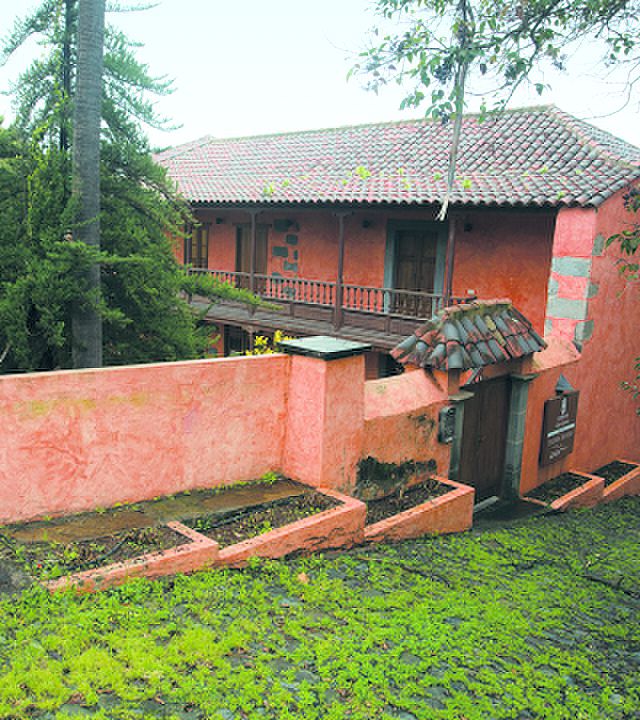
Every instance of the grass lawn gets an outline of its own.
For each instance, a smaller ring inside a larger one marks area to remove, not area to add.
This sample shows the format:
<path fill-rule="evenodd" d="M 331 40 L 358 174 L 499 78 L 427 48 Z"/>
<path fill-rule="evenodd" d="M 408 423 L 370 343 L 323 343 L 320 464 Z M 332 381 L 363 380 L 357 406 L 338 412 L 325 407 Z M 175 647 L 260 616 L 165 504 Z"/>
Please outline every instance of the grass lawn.
<path fill-rule="evenodd" d="M 36 585 L 19 596 L 0 598 L 0 718 L 133 718 L 218 719 L 424 719 L 489 720 L 493 718 L 614 720 L 640 717 L 640 500 L 638 496 L 590 510 L 527 520 L 502 529 L 477 529 L 466 534 L 354 549 L 350 553 L 254 564 L 244 570 L 213 571 L 155 581 L 136 580 L 118 589 L 80 598 L 70 593 L 51 597 Z"/>

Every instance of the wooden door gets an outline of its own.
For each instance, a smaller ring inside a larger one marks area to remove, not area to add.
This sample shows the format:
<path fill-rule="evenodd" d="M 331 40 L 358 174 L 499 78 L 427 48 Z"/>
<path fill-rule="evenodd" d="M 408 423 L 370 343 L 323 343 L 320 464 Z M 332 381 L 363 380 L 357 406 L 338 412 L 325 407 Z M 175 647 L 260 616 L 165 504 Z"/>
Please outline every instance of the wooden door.
<path fill-rule="evenodd" d="M 397 230 L 395 240 L 395 270 L 394 287 L 399 290 L 416 291 L 430 293 L 434 293 L 438 236 L 437 231 L 424 229 L 414 230 Z M 399 313 L 417 317 L 429 317 L 432 313 L 431 300 L 418 298 L 399 294 L 396 298 L 394 310 Z"/>
<path fill-rule="evenodd" d="M 459 481 L 476 488 L 476 502 L 501 493 L 504 469 L 505 451 L 509 414 L 510 388 L 510 380 L 508 376 L 475 384 L 464 389 L 474 392 L 474 397 L 465 402 Z"/>
<path fill-rule="evenodd" d="M 251 270 L 251 254 L 252 250 L 251 229 L 251 225 L 242 225 L 237 227 L 236 250 L 236 272 L 245 273 L 249 274 Z M 266 275 L 267 269 L 267 247 L 268 243 L 267 226 L 259 224 L 256 228 L 256 260 L 255 273 L 258 275 Z M 259 278 L 256 282 L 256 292 L 260 293 L 264 288 L 265 281 Z M 249 278 L 238 278 L 238 286 L 248 288 L 249 284 Z"/>

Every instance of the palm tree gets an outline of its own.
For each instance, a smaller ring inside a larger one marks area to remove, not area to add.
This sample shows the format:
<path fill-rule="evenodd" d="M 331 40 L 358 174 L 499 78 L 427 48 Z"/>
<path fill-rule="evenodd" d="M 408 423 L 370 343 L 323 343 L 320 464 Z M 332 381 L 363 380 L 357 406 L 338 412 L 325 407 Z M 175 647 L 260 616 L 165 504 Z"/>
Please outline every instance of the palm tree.
<path fill-rule="evenodd" d="M 73 127 L 72 194 L 77 210 L 77 227 L 74 238 L 98 250 L 100 246 L 100 138 L 105 12 L 105 0 L 79 0 L 77 78 Z M 100 266 L 93 262 L 84 272 L 89 291 L 89 302 L 74 307 L 72 322 L 72 347 L 74 368 L 100 367 L 102 363 L 102 320 L 97 308 L 100 298 Z"/>

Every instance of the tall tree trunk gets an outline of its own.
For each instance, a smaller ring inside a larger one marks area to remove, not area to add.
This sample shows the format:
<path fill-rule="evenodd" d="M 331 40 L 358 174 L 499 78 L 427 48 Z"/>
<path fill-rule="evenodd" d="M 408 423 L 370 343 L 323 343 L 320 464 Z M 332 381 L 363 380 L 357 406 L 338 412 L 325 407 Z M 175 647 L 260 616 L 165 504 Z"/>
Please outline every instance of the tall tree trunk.
<path fill-rule="evenodd" d="M 96 248 L 100 248 L 100 134 L 105 11 L 105 0 L 79 0 L 77 73 L 74 116 L 72 193 L 77 209 L 77 220 L 76 239 Z M 72 320 L 72 344 L 73 364 L 75 368 L 98 367 L 102 366 L 102 320 L 95 306 L 100 294 L 100 266 L 94 263 L 86 272 L 85 280 L 89 288 L 89 301 L 75 307 Z"/>
<path fill-rule="evenodd" d="M 62 115 L 60 123 L 60 127 L 59 144 L 60 150 L 65 151 L 69 150 L 69 124 L 70 120 L 69 113 L 71 90 L 71 65 L 72 59 L 71 54 L 72 34 L 73 30 L 72 23 L 72 4 L 75 0 L 64 0 L 64 35 L 62 51 Z"/>

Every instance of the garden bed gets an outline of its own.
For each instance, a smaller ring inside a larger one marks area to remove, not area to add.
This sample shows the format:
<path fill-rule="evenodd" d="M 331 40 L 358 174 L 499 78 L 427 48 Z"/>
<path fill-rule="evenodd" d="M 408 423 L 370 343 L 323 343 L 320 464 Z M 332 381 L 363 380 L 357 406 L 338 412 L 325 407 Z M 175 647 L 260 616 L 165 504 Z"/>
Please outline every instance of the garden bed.
<path fill-rule="evenodd" d="M 51 591 L 73 586 L 85 591 L 93 591 L 121 583 L 130 577 L 139 576 L 152 577 L 191 571 L 217 565 L 240 565 L 253 556 L 277 558 L 294 552 L 305 552 L 334 547 L 348 547 L 363 540 L 365 507 L 360 501 L 329 491 L 321 492 L 311 489 L 306 489 L 296 495 L 251 507 L 245 507 L 226 513 L 209 513 L 181 522 L 168 522 L 166 527 L 180 537 L 179 543 L 166 550 L 154 551 L 97 568 L 74 573 L 48 582 Z"/>
<path fill-rule="evenodd" d="M 178 522 L 171 522 L 166 525 L 181 538 L 179 543 L 165 550 L 141 554 L 133 558 L 113 563 L 98 568 L 72 573 L 44 583 L 53 592 L 73 587 L 84 592 L 92 592 L 120 584 L 134 577 L 156 577 L 184 572 L 191 572 L 215 565 L 218 561 L 219 551 L 217 543 L 195 533 L 189 528 L 182 525 Z"/>
<path fill-rule="evenodd" d="M 367 513 L 366 524 L 370 525 L 434 499 L 452 491 L 451 486 L 443 483 L 433 477 L 405 489 L 399 489 L 390 495 L 367 502 Z"/>
<path fill-rule="evenodd" d="M 327 508 L 310 514 L 304 509 L 305 516 L 294 521 L 247 538 L 220 550 L 219 563 L 229 565 L 242 565 L 252 556 L 275 558 L 282 557 L 292 553 L 307 553 L 330 548 L 347 548 L 364 541 L 364 527 L 366 512 L 365 503 L 327 488 L 309 493 L 309 507 L 318 509 L 323 506 Z M 301 512 L 300 507 L 296 502 L 296 512 Z"/>
<path fill-rule="evenodd" d="M 604 478 L 576 471 L 568 471 L 546 481 L 528 493 L 526 499 L 549 507 L 556 510 L 563 510 L 573 507 L 591 507 L 596 504 L 602 499 L 604 484 Z"/>
<path fill-rule="evenodd" d="M 226 515 L 210 514 L 183 521 L 184 524 L 199 533 L 217 542 L 221 548 L 229 546 L 268 532 L 340 505 L 339 500 L 314 490 L 310 490 L 303 494 L 266 503 L 253 507 L 249 507 Z"/>
<path fill-rule="evenodd" d="M 158 526 L 124 530 L 106 536 L 65 543 L 43 540 L 31 543 L 23 543 L 6 538 L 12 547 L 15 557 L 31 571 L 46 578 L 56 577 L 62 574 L 71 574 L 115 563 L 123 562 L 150 553 L 161 553 L 189 542 L 188 538 L 167 526 Z"/>
<path fill-rule="evenodd" d="M 640 465 L 637 463 L 619 460 L 615 460 L 599 468 L 593 472 L 593 475 L 601 477 L 604 479 L 603 501 L 609 502 L 620 498 L 626 495 L 635 495 L 640 494 Z"/>
<path fill-rule="evenodd" d="M 474 494 L 473 488 L 434 475 L 434 477 L 408 489 L 402 494 L 396 492 L 391 496 L 369 502 L 367 506 L 367 525 L 365 529 L 365 539 L 372 542 L 401 540 L 428 534 L 439 534 L 464 531 L 472 526 Z"/>

